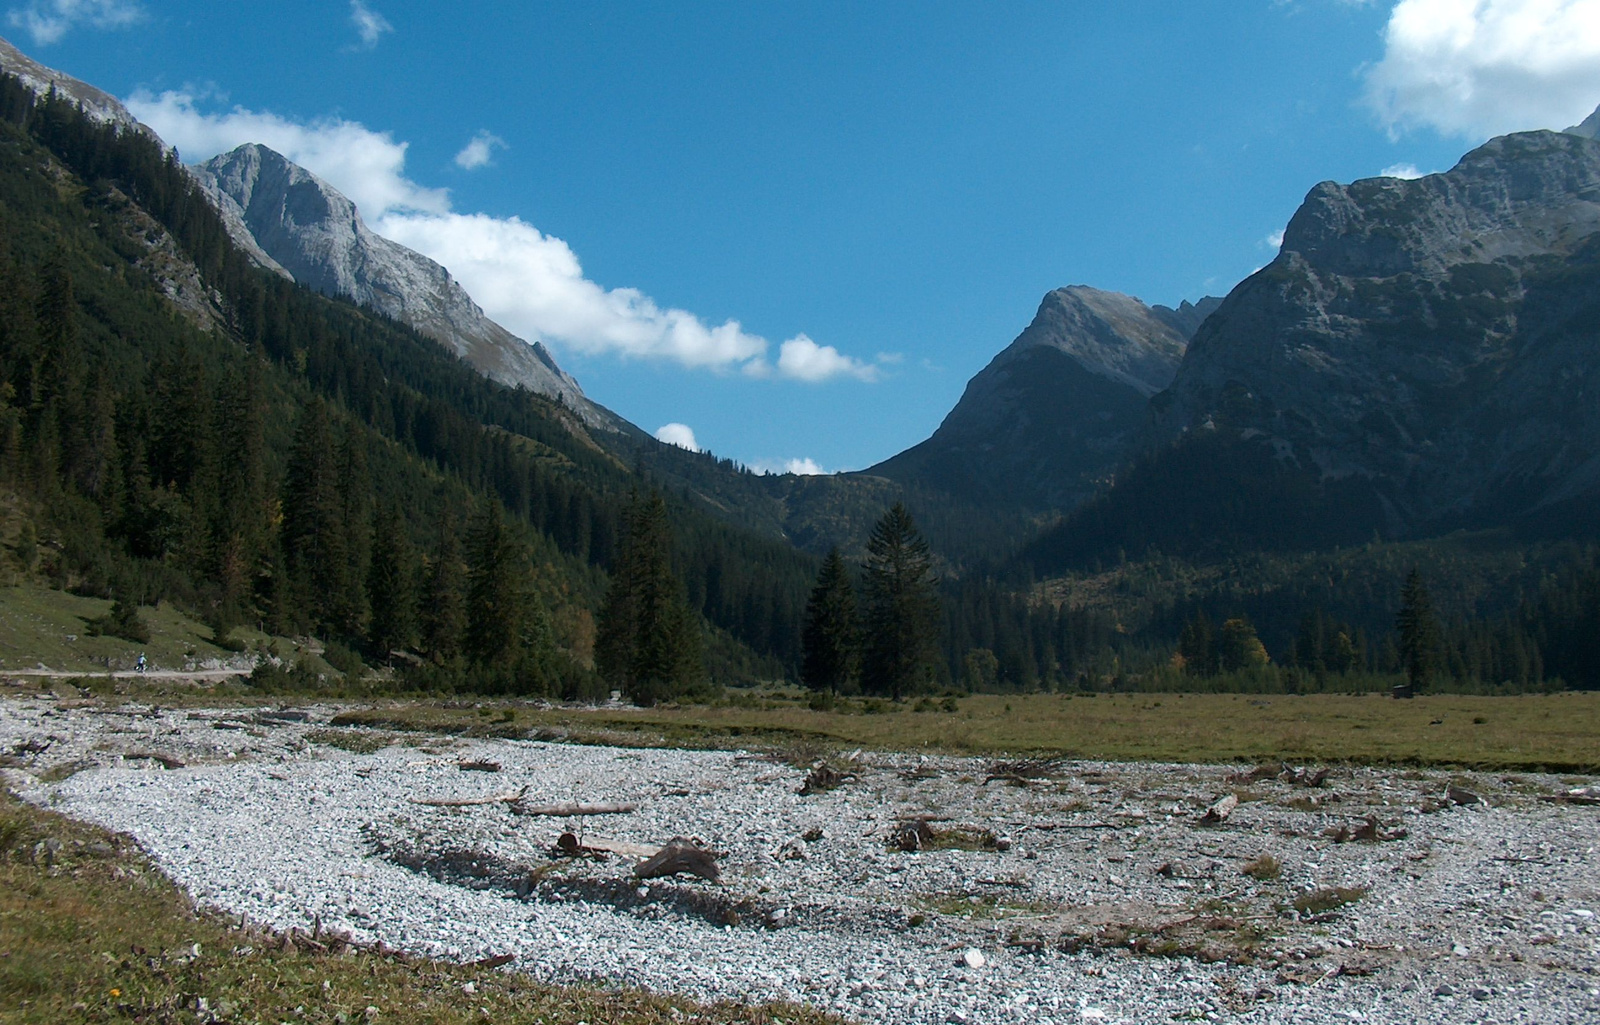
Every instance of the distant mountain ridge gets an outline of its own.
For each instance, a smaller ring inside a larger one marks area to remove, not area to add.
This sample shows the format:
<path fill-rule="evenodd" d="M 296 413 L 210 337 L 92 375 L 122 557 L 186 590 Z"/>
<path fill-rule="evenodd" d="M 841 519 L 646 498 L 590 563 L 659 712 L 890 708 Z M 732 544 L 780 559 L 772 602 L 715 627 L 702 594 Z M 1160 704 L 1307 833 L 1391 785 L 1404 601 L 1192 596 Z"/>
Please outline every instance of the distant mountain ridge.
<path fill-rule="evenodd" d="M 930 439 L 864 472 L 926 485 L 975 501 L 1049 509 L 1071 508 L 1094 491 L 1127 454 L 1127 447 L 1144 421 L 1147 399 L 1171 383 L 1191 334 L 1221 301 L 1212 297 L 1173 308 L 1147 305 L 1133 297 L 1079 285 L 1048 292 L 1029 326 L 970 381 L 962 397 Z"/>

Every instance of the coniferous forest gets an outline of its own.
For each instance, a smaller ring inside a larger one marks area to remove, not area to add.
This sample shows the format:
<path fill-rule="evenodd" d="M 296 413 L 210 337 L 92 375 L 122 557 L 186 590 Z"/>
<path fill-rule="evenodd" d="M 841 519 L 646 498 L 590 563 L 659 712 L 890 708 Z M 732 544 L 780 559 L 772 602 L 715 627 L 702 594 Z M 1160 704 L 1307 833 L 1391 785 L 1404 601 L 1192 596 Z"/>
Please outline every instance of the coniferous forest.
<path fill-rule="evenodd" d="M 416 689 L 593 698 L 617 688 L 642 703 L 715 694 L 722 685 L 781 680 L 896 697 L 949 689 L 1376 689 L 1408 676 L 1419 686 L 1513 689 L 1600 686 L 1600 552 L 1591 544 L 1490 532 L 1408 543 L 1353 538 L 1333 552 L 1255 551 L 1230 534 L 1223 550 L 1187 551 L 1180 537 L 1119 534 L 1117 504 L 1141 500 L 1136 486 L 1044 527 L 1033 545 L 1020 544 L 1020 518 L 863 478 L 772 480 L 635 435 L 591 436 L 559 402 L 492 383 L 408 327 L 298 286 L 251 265 L 186 171 L 151 136 L 92 121 L 69 103 L 0 79 L 0 486 L 16 529 L 7 554 L 13 576 L 118 602 L 102 629 L 137 632 L 139 606 L 168 601 L 205 620 L 224 645 L 238 626 L 312 636 Z M 1131 477 L 1192 472 L 1200 495 L 1215 464 L 1182 453 L 1142 464 Z M 805 537 L 789 538 L 774 526 L 773 503 L 804 511 Z"/>

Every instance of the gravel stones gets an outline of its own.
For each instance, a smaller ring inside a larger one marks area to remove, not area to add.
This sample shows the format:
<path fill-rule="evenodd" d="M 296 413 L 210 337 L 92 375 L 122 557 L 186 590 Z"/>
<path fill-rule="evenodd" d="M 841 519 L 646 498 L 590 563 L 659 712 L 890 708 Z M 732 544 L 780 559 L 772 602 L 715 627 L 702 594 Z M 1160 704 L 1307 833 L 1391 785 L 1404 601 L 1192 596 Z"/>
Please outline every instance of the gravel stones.
<path fill-rule="evenodd" d="M 359 756 L 320 742 L 333 709 L 308 709 L 306 717 L 56 707 L 46 700 L 0 700 L 0 751 L 14 751 L 9 783 L 30 799 L 132 835 L 197 901 L 280 928 L 322 928 L 462 962 L 514 954 L 513 969 L 554 981 L 606 980 L 706 998 L 799 1000 L 855 1018 L 888 1023 L 1207 1020 L 1290 1023 L 1451 1021 L 1465 993 L 1477 1019 L 1558 1023 L 1600 1020 L 1593 973 L 1600 947 L 1593 851 L 1600 846 L 1600 811 L 1541 799 L 1575 784 L 1549 777 L 1462 776 L 1484 803 L 1423 813 L 1448 784 L 1444 773 L 1336 769 L 1310 804 L 1302 787 L 1271 779 L 1254 782 L 1226 821 L 1199 829 L 1197 820 L 1238 767 L 1061 763 L 1047 779 L 985 785 L 981 762 L 867 754 L 838 789 L 801 797 L 805 772 L 754 754 L 425 739 Z M 627 856 L 551 857 L 558 834 L 573 823 L 513 817 L 504 806 L 428 807 L 413 799 L 468 798 L 526 785 L 529 801 L 638 802 L 637 812 L 585 819 L 582 839 L 657 847 L 679 840 L 717 854 L 721 883 L 677 876 L 640 883 Z M 895 825 L 919 817 L 1015 840 L 1015 846 L 899 850 Z M 1334 843 L 1327 832 L 1371 814 L 1407 827 L 1399 839 Z M 1297 896 L 1335 890 L 1361 896 L 1327 911 L 1294 912 Z M 1266 853 L 1282 863 L 1277 879 L 1256 880 L 1240 867 Z M 184 769 L 122 756 L 125 750 L 158 751 L 184 761 Z M 499 762 L 497 775 L 460 771 L 464 759 Z M 55 783 L 53 767 L 88 766 Z"/>

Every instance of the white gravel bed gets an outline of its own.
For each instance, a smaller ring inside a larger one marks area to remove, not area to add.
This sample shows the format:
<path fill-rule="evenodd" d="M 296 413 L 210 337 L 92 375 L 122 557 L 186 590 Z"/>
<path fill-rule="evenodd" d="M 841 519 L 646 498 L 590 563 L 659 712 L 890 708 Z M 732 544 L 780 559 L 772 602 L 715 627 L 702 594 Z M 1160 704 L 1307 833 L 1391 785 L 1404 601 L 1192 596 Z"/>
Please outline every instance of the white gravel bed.
<path fill-rule="evenodd" d="M 588 747 L 527 741 L 420 740 L 361 756 L 305 739 L 336 710 L 117 711 L 19 697 L 0 701 L 0 742 L 11 786 L 30 800 L 131 835 L 198 902 L 278 928 L 345 930 L 355 938 L 461 961 L 514 954 L 513 969 L 552 981 L 605 981 L 710 998 L 797 1000 L 871 1022 L 1566 1022 L 1600 1022 L 1600 809 L 1550 801 L 1585 779 L 1337 768 L 1320 788 L 1230 779 L 1241 767 L 1063 762 L 1048 778 L 1012 786 L 972 759 L 866 756 L 855 779 L 828 793 L 799 796 L 805 771 L 748 753 Z M 723 879 L 633 880 L 630 858 L 552 860 L 555 839 L 573 820 L 512 816 L 504 803 L 456 808 L 417 805 L 415 799 L 483 796 L 526 788 L 527 801 L 639 802 L 638 811 L 588 820 L 584 835 L 653 846 L 684 836 L 719 852 Z M 986 849 L 901 851 L 888 842 L 897 822 L 918 814 L 998 839 Z M 1291 909 L 1297 895 L 1338 886 L 1357 899 L 1321 913 Z M 1199 825 L 1203 806 L 1232 791 L 1244 800 L 1223 824 Z M 1282 864 L 1278 878 L 1251 879 L 1241 866 L 1266 853 Z M 1452 781 L 1484 798 L 1466 806 L 1443 800 Z M 500 773 L 462 771 L 461 759 L 494 760 Z M 1340 839 L 1371 818 L 1380 840 Z"/>

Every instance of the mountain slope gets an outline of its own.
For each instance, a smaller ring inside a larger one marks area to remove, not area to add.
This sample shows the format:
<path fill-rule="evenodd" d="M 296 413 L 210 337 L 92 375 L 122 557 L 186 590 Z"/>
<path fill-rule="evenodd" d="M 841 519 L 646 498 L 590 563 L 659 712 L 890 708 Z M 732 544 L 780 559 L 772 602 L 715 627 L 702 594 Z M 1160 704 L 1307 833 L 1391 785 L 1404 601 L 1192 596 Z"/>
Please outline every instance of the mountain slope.
<path fill-rule="evenodd" d="M 938 489 L 979 502 L 1040 509 L 1069 508 L 1086 498 L 1124 457 L 1129 439 L 1143 423 L 1147 399 L 1170 383 L 1192 333 L 1219 301 L 1211 298 L 1177 308 L 1150 307 L 1130 296 L 1074 285 L 1047 293 L 1031 324 L 981 372 L 972 378 L 958 403 L 930 439 L 869 469 L 867 473 Z"/>
<path fill-rule="evenodd" d="M 527 344 L 490 319 L 442 265 L 368 230 L 353 202 L 322 180 L 265 146 L 248 143 L 192 169 L 220 209 L 242 224 L 271 261 L 297 281 L 326 294 L 342 296 L 408 324 L 437 341 L 494 380 L 562 400 L 589 426 L 613 430 L 630 429 L 624 420 L 587 399 L 576 381 L 559 368 L 542 343 Z"/>
<path fill-rule="evenodd" d="M 1388 509 L 1386 529 L 1403 532 L 1452 517 L 1507 507 L 1524 510 L 1590 491 L 1600 484 L 1600 411 L 1592 400 L 1600 371 L 1600 142 L 1569 134 L 1534 132 L 1499 137 L 1466 155 L 1451 171 L 1411 181 L 1388 178 L 1316 186 L 1290 222 L 1279 258 L 1234 291 L 1198 334 L 1172 386 L 1155 404 L 1154 439 L 1165 440 L 1209 423 L 1242 432 L 1255 431 L 1301 468 L 1321 479 L 1359 478 L 1369 481 Z"/>
<path fill-rule="evenodd" d="M 586 398 L 576 380 L 561 370 L 542 343 L 528 344 L 488 318 L 455 279 L 440 264 L 368 230 L 352 202 L 319 178 L 264 146 L 245 145 L 188 170 L 203 187 L 233 240 L 257 265 L 330 295 L 344 297 L 409 325 L 448 348 L 492 380 L 560 400 L 587 426 L 611 432 L 639 433 L 628 422 Z M 34 61 L 4 39 L 0 39 L 0 66 L 39 96 L 52 91 L 76 104 L 93 119 L 159 139 L 112 96 L 95 87 Z"/>
<path fill-rule="evenodd" d="M 1119 474 L 1116 485 L 1035 546 L 1044 564 L 1061 565 L 1122 551 L 1323 547 L 1384 536 L 1426 536 L 1458 526 L 1537 522 L 1558 532 L 1592 530 L 1600 500 L 1600 165 L 1600 141 L 1569 133 L 1531 132 L 1498 137 L 1469 153 L 1450 171 L 1414 180 L 1383 178 L 1317 185 L 1291 220 L 1278 258 L 1234 289 L 1199 329 L 1170 388 L 1153 398 L 1140 461 Z"/>

